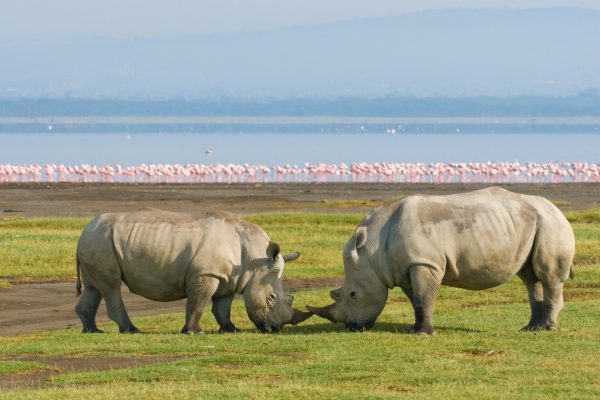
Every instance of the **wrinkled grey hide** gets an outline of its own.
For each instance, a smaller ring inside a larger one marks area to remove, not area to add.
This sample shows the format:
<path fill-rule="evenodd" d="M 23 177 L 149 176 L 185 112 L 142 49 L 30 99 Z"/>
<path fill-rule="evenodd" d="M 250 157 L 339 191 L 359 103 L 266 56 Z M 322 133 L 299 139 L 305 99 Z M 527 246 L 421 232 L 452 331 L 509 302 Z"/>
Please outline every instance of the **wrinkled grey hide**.
<path fill-rule="evenodd" d="M 264 230 L 229 213 L 210 213 L 201 218 L 157 210 L 146 210 L 137 212 L 99 215 L 86 226 L 79 240 L 77 251 L 78 276 L 77 289 L 81 294 L 80 272 L 84 290 L 75 309 L 82 322 L 84 332 L 98 332 L 95 317 L 101 298 L 105 300 L 108 316 L 118 324 L 120 332 L 139 332 L 130 320 L 122 300 L 120 289 L 122 281 L 134 293 L 154 301 L 170 301 L 187 298 L 186 319 L 182 333 L 201 333 L 199 321 L 205 306 L 212 300 L 212 311 L 223 332 L 234 332 L 236 329 L 230 318 L 231 304 L 236 294 L 243 295 L 248 316 L 260 331 L 277 332 L 285 323 L 297 324 L 312 315 L 292 308 L 293 297 L 284 293 L 281 279 L 285 262 L 299 258 L 299 253 L 282 255 L 277 244 L 270 242 Z"/>
<path fill-rule="evenodd" d="M 517 275 L 527 287 L 531 309 L 531 318 L 524 330 L 557 330 L 557 316 L 563 306 L 563 282 L 570 276 L 575 247 L 573 230 L 563 214 L 550 202 L 542 197 L 517 194 L 497 187 L 448 196 L 409 196 L 394 204 L 376 208 L 366 216 L 346 246 L 343 253 L 345 280 L 342 287 L 331 292 L 334 303 L 326 307 L 308 307 L 309 310 L 333 322 L 344 322 L 350 330 L 363 330 L 371 327 L 383 309 L 390 289 L 400 287 L 411 301 L 416 316 L 411 332 L 429 334 L 434 333 L 432 320 L 434 305 L 440 286 L 445 285 L 474 290 L 486 289 L 502 284 Z"/>

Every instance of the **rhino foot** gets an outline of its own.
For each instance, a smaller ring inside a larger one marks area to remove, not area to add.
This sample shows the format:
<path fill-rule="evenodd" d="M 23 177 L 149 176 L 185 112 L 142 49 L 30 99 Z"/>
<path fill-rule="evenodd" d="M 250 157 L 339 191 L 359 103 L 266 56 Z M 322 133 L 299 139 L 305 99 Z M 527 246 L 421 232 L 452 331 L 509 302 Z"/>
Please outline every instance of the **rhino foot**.
<path fill-rule="evenodd" d="M 137 328 L 138 327 L 132 326 L 125 329 L 121 330 L 120 329 L 120 333 L 138 334 L 142 332 Z"/>
<path fill-rule="evenodd" d="M 196 330 L 186 329 L 185 328 L 181 330 L 182 335 L 183 334 L 192 335 L 205 335 L 205 332 L 201 329 Z"/>
<path fill-rule="evenodd" d="M 223 334 L 224 333 L 236 333 L 237 331 L 237 329 L 233 324 L 229 326 L 221 326 L 217 333 L 219 333 Z"/>
<path fill-rule="evenodd" d="M 103 333 L 105 332 L 97 328 L 87 328 L 89 329 L 84 328 L 82 331 L 82 333 Z"/>
<path fill-rule="evenodd" d="M 436 333 L 434 329 L 433 328 L 429 328 L 412 326 L 413 327 L 409 328 L 407 332 L 411 334 L 424 335 L 435 335 Z"/>
<path fill-rule="evenodd" d="M 520 329 L 520 331 L 532 332 L 539 331 L 557 331 L 558 327 L 554 325 L 550 325 L 541 323 L 543 324 L 541 324 L 527 325 Z"/>

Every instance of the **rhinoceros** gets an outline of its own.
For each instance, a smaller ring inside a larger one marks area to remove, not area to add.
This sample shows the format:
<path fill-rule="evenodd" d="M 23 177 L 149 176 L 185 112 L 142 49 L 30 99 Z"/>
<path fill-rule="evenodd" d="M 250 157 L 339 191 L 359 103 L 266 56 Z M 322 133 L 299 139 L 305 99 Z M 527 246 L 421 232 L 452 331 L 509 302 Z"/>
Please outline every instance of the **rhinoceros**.
<path fill-rule="evenodd" d="M 518 194 L 496 187 L 476 191 L 445 196 L 411 195 L 391 205 L 377 207 L 366 216 L 348 242 L 343 252 L 345 279 L 342 287 L 331 292 L 334 303 L 325 307 L 306 307 L 312 312 L 333 322 L 343 322 L 351 332 L 370 329 L 383 309 L 390 289 L 400 286 L 411 302 L 414 310 L 415 322 L 410 331 L 421 334 L 434 334 L 433 319 L 434 304 L 441 285 L 477 290 L 495 287 L 518 275 L 528 289 L 531 317 L 524 330 L 557 330 L 557 315 L 563 307 L 563 283 L 572 273 L 575 242 L 571 226 L 559 209 L 543 197 Z"/>
<path fill-rule="evenodd" d="M 297 324 L 313 314 L 292 308 L 293 297 L 284 293 L 282 279 L 285 262 L 297 259 L 300 253 L 282 255 L 279 246 L 270 240 L 262 229 L 231 214 L 222 212 L 208 213 L 200 218 L 185 214 L 150 209 L 128 213 L 110 213 L 98 215 L 84 229 L 77 246 L 77 292 L 80 297 L 75 309 L 83 325 L 83 332 L 100 332 L 96 325 L 95 318 L 101 299 L 105 299 L 108 317 L 118 324 L 120 333 L 139 333 L 129 318 L 120 293 L 121 281 L 134 293 L 155 301 L 171 301 L 187 298 L 186 319 L 181 333 L 202 333 L 199 320 L 207 303 L 212 299 L 212 311 L 220 327 L 220 332 L 235 332 L 236 328 L 229 317 L 232 301 L 238 293 L 243 296 L 248 316 L 259 330 L 266 332 L 277 332 L 284 324 Z M 81 296 L 81 280 L 84 288 Z"/>

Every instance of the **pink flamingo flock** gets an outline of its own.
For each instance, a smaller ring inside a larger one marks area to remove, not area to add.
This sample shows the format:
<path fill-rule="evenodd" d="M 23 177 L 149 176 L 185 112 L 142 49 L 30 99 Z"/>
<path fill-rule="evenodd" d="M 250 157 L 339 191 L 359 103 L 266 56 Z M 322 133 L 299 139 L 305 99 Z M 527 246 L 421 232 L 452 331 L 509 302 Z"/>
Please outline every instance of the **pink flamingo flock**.
<path fill-rule="evenodd" d="M 527 163 L 488 162 L 482 163 L 380 163 L 328 164 L 324 163 L 312 164 L 307 163 L 302 166 L 288 164 L 275 166 L 241 164 L 212 164 L 208 165 L 192 164 L 143 164 L 135 166 L 108 165 L 98 166 L 85 164 L 74 166 L 52 164 L 40 165 L 22 165 L 0 164 L 0 182 L 66 182 L 79 183 L 83 182 L 98 183 L 251 183 L 268 182 L 283 183 L 306 182 L 368 182 L 455 183 L 463 182 L 502 183 L 600 182 L 600 163 L 570 162 Z"/>

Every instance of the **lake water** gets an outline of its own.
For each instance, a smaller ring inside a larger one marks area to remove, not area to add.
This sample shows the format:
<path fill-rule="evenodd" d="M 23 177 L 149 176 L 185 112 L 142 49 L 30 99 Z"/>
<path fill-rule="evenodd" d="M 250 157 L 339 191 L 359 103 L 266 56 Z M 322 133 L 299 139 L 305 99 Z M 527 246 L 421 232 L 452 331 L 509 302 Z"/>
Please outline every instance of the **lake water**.
<path fill-rule="evenodd" d="M 316 163 L 393 162 L 462 162 L 513 161 L 526 162 L 569 161 L 600 162 L 600 134 L 542 134 L 538 133 L 482 134 L 417 134 L 345 133 L 341 134 L 323 133 L 162 133 L 89 133 L 0 133 L 0 163 L 21 164 L 43 164 L 47 163 L 78 164 L 111 164 L 134 165 L 144 163 L 195 163 L 202 164 L 225 163 L 258 163 L 267 165 Z"/>

